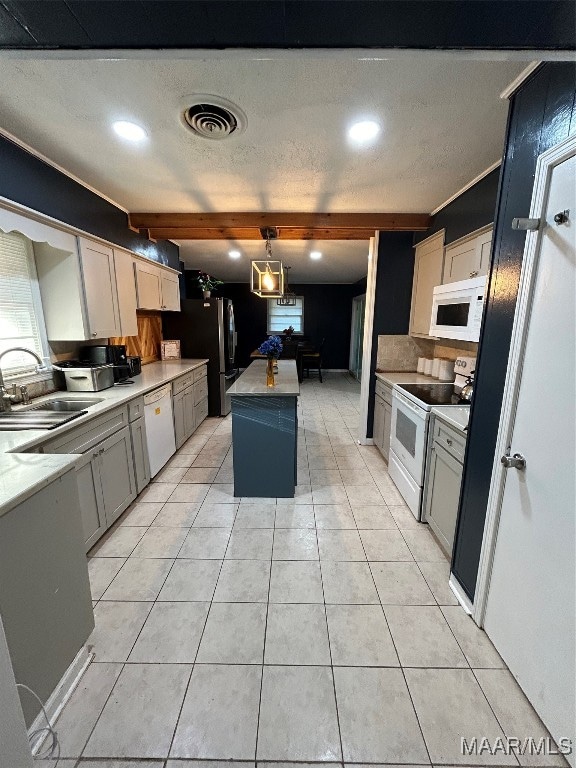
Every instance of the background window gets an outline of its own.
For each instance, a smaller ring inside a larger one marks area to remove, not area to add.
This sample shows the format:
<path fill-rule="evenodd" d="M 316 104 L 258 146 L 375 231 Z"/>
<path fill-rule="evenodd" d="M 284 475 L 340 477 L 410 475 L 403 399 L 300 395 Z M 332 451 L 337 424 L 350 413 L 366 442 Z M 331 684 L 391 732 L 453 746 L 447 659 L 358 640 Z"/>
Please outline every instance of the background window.
<path fill-rule="evenodd" d="M 18 233 L 5 233 L 0 230 L 0 352 L 16 346 L 25 347 L 37 353 L 40 358 L 48 358 L 48 348 L 46 339 L 32 243 L 29 239 Z M 12 353 L 2 358 L 1 363 L 4 376 L 14 376 L 35 371 L 37 364 L 31 356 L 21 353 Z"/>
<path fill-rule="evenodd" d="M 304 329 L 304 318 L 303 297 L 296 297 L 296 306 L 279 306 L 276 299 L 268 299 L 268 313 L 267 332 L 270 334 L 279 334 L 290 326 L 294 328 L 295 333 L 303 333 Z"/>

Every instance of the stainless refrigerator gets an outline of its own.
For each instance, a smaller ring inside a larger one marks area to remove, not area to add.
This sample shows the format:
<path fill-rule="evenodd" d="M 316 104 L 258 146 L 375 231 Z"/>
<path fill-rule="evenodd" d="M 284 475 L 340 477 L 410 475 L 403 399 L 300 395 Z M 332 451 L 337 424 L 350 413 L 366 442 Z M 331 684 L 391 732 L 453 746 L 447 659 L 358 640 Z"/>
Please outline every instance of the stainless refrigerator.
<path fill-rule="evenodd" d="M 208 358 L 208 404 L 210 416 L 223 416 L 229 413 L 231 406 L 228 391 L 238 376 L 235 360 L 236 352 L 236 334 L 232 301 L 226 298 L 196 299 L 181 300 L 181 313 L 163 313 L 163 339 L 180 339 L 182 358 Z"/>

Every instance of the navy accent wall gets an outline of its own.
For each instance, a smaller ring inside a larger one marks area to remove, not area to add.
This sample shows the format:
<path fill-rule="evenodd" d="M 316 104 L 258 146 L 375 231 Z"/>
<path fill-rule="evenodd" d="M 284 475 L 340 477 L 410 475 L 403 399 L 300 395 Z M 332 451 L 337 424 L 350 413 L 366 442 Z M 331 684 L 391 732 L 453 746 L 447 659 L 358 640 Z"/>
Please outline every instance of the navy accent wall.
<path fill-rule="evenodd" d="M 34 156 L 6 138 L 0 136 L 0 196 L 21 204 L 58 220 L 136 252 L 175 269 L 179 269 L 179 247 L 168 241 L 153 243 L 129 229 L 126 213 L 51 166 Z"/>
<path fill-rule="evenodd" d="M 495 207 L 498 191 L 500 168 L 496 168 L 437 213 L 432 219 L 429 229 L 424 232 L 416 233 L 415 242 L 419 242 L 444 228 L 446 230 L 445 237 L 445 243 L 450 243 L 476 230 L 493 222 L 495 214 Z"/>
<path fill-rule="evenodd" d="M 541 2 L 517 0 L 360 0 L 176 0 L 127 2 L 123 0 L 54 0 L 49 2 L 6 0 L 0 4 L 0 48 L 222 48 L 226 47 L 299 48 L 387 47 L 432 49 L 531 48 L 576 48 L 575 4 L 571 0 L 548 0 Z"/>
<path fill-rule="evenodd" d="M 525 239 L 525 233 L 511 229 L 511 222 L 514 217 L 528 217 L 537 158 L 543 152 L 576 132 L 576 65 L 572 63 L 547 63 L 539 68 L 512 98 L 511 102 L 497 208 L 490 284 L 479 348 L 475 388 L 453 558 L 452 569 L 469 597 L 474 597 L 497 434 Z"/>
<path fill-rule="evenodd" d="M 348 370 L 351 327 L 351 314 L 353 291 L 353 286 L 349 284 L 291 284 L 291 289 L 299 296 L 304 296 L 304 334 L 314 345 L 319 346 L 324 338 L 326 339 L 323 354 L 323 364 L 325 368 Z M 251 293 L 249 284 L 241 283 L 227 283 L 214 292 L 216 296 L 225 296 L 233 300 L 237 334 L 238 332 L 237 365 L 243 368 L 250 364 L 250 353 L 259 346 L 267 336 L 267 301 Z"/>
<path fill-rule="evenodd" d="M 410 314 L 414 263 L 413 232 L 379 232 L 378 254 L 371 359 L 370 371 L 376 371 L 378 335 L 408 334 Z M 372 430 L 374 403 L 375 377 L 371 377 L 367 420 L 368 426 L 367 436 L 372 437 Z"/>

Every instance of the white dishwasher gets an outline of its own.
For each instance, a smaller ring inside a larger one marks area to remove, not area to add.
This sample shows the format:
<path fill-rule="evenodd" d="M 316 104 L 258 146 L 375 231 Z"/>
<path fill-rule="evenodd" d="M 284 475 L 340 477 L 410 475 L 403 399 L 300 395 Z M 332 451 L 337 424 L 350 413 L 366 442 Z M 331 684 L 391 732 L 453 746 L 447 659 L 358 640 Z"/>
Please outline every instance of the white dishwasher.
<path fill-rule="evenodd" d="M 176 451 L 175 438 L 173 420 L 171 384 L 169 384 L 151 392 L 144 396 L 144 413 L 151 478 L 155 476 Z"/>

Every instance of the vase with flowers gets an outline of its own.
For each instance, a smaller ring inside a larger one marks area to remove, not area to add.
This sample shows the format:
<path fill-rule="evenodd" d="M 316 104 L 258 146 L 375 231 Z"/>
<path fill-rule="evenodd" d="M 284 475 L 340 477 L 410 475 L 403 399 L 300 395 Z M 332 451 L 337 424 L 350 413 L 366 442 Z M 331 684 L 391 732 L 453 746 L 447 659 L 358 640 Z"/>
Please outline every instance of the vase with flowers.
<path fill-rule="evenodd" d="M 267 378 L 267 386 L 272 387 L 275 385 L 274 376 L 274 366 L 283 349 L 281 338 L 278 336 L 271 336 L 258 347 L 259 353 L 266 356 L 267 360 L 267 366 L 266 370 Z"/>
<path fill-rule="evenodd" d="M 208 300 L 211 296 L 211 292 L 219 285 L 223 284 L 223 281 L 217 279 L 211 276 L 208 273 L 200 272 L 197 277 L 197 281 L 203 293 L 203 298 Z"/>

